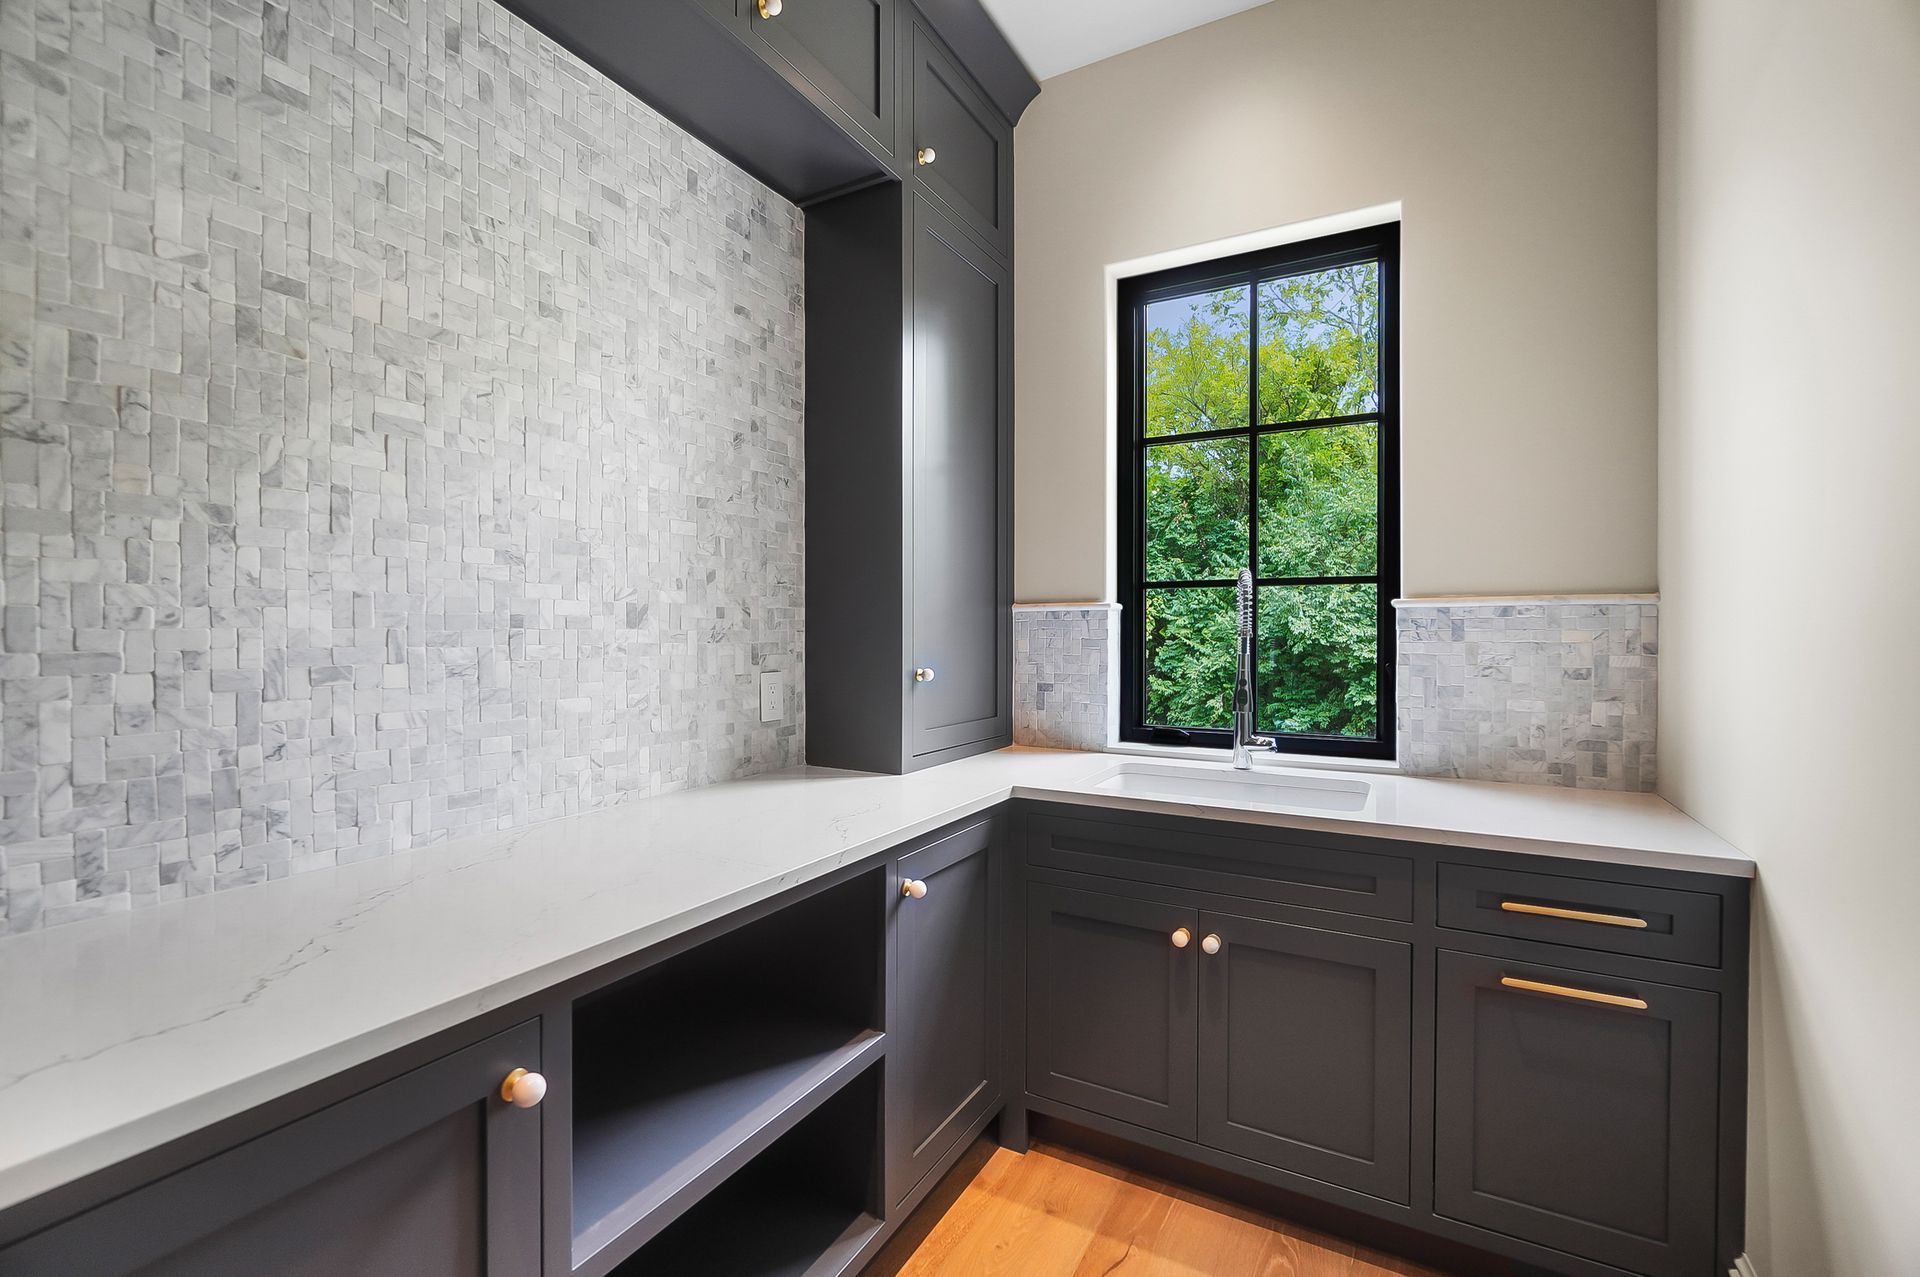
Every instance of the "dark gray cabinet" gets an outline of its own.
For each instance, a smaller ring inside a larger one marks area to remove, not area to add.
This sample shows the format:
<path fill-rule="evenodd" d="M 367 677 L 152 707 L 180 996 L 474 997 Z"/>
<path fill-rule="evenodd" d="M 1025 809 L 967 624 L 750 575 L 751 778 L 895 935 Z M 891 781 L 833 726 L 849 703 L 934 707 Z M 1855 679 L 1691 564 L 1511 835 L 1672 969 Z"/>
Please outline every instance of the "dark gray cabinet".
<path fill-rule="evenodd" d="M 1001 1101 L 1002 1077 L 998 1005 L 999 947 L 995 943 L 997 884 L 994 821 L 983 819 L 900 858 L 893 902 L 894 985 L 890 1059 L 887 1178 L 889 1206 L 900 1203 Z"/>
<path fill-rule="evenodd" d="M 1012 132 L 929 31 L 917 24 L 912 37 L 910 155 L 916 177 L 948 210 L 1003 255 L 1011 250 L 1012 173 Z"/>
<path fill-rule="evenodd" d="M 1027 1086 L 1030 1091 L 1136 1125 L 1191 1139 L 1195 1132 L 1197 911 L 1152 901 L 1036 883 L 1029 888 L 1027 919 Z"/>
<path fill-rule="evenodd" d="M 1408 943 L 1204 912 L 1200 917 L 1199 1106 L 1198 1139 L 1205 1144 L 1280 1168 L 1396 1202 L 1409 1201 L 1412 949 Z"/>
<path fill-rule="evenodd" d="M 763 5 L 756 0 L 738 0 L 753 38 L 800 75 L 807 85 L 845 113 L 860 128 L 877 152 L 887 156 L 893 151 L 895 102 L 894 75 L 896 3 L 892 0 L 797 0 L 793 4 Z"/>
<path fill-rule="evenodd" d="M 830 199 L 870 183 L 900 181 L 914 166 L 901 116 L 911 109 L 912 93 L 902 87 L 917 27 L 959 52 L 951 82 L 986 108 L 984 119 L 999 126 L 998 145 L 1004 153 L 1010 146 L 1011 129 L 1039 88 L 978 0 L 931 0 L 919 9 L 903 0 L 791 0 L 762 9 L 757 0 L 506 0 L 508 8 L 780 194 L 803 205 Z"/>
<path fill-rule="evenodd" d="M 541 1111 L 517 1108 L 501 1099 L 500 1085 L 513 1068 L 539 1069 L 539 1025 L 530 1023 L 509 1029 L 129 1193 L 0 1250 L 0 1275 L 60 1274 L 70 1277 L 198 1277 L 263 1273 L 284 1277 L 521 1277 L 540 1271 Z"/>
<path fill-rule="evenodd" d="M 1411 1044 L 1411 947 L 1405 943 L 1203 911 L 1155 900 L 1035 883 L 1028 888 L 1027 1089 L 1077 1107 L 1392 1201 L 1408 1200 Z"/>
<path fill-rule="evenodd" d="M 1013 1032 L 1025 1034 L 1025 1079 L 1010 1098 L 1015 1144 L 1024 1140 L 1028 1112 L 1132 1143 L 1410 1230 L 1395 1247 L 1463 1272 L 1507 1262 L 1575 1277 L 1720 1277 L 1742 1250 L 1748 885 L 1741 879 L 1139 813 L 1038 802 L 1017 805 L 1019 885 L 1025 900 L 1024 1003 L 1008 1010 Z"/>
<path fill-rule="evenodd" d="M 1010 524 L 1010 443 L 1009 430 L 1011 290 L 1007 271 L 959 234 L 954 223 L 921 197 L 914 200 L 911 382 L 912 386 L 911 625 L 915 678 L 911 693 L 911 752 L 915 759 L 937 758 L 966 747 L 1003 741 L 1010 736 L 1010 558 L 1006 529 Z"/>
<path fill-rule="evenodd" d="M 1435 1211 L 1446 1217 L 1653 1277 L 1690 1277 L 1714 1269 L 1714 1197 L 1718 1099 L 1719 998 L 1711 991 L 1442 950 L 1437 963 Z"/>
<path fill-rule="evenodd" d="M 808 758 L 817 764 L 897 774 L 1000 746 L 1011 740 L 1011 283 L 1007 269 L 910 184 L 872 188 L 818 206 L 809 213 L 806 251 L 808 302 L 832 319 L 809 324 L 807 351 Z"/>

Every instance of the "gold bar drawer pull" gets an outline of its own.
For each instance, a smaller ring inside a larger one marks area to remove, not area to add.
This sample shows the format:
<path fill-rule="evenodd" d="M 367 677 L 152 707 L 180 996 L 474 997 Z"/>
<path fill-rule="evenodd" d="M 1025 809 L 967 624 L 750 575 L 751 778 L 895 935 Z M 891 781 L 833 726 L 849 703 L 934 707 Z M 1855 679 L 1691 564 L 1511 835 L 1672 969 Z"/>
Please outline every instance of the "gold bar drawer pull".
<path fill-rule="evenodd" d="M 1639 929 L 1644 929 L 1649 925 L 1644 918 L 1504 900 L 1499 904 L 1502 911 Z"/>
<path fill-rule="evenodd" d="M 1499 983 L 1505 987 L 1609 1005 L 1642 1010 L 1648 1009 L 1648 1003 L 1643 999 L 1506 976 L 1502 976 Z"/>

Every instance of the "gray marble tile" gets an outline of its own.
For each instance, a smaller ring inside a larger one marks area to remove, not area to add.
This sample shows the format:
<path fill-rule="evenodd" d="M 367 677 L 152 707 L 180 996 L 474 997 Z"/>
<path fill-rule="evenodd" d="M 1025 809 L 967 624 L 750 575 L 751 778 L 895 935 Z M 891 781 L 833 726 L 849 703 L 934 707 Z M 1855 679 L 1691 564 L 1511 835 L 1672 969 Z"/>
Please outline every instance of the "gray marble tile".
<path fill-rule="evenodd" d="M 0 934 L 146 905 L 792 764 L 804 755 L 802 214 L 487 0 L 154 5 L 139 0 L 0 0 L 0 709 L 0 839 Z M 787 670 L 790 714 L 781 724 L 759 723 L 757 673 Z"/>
<path fill-rule="evenodd" d="M 1116 606 L 1098 604 L 1041 608 L 1020 606 L 1013 615 L 1014 669 L 1014 737 L 1017 744 L 1054 748 L 1103 750 L 1109 742 L 1113 691 L 1111 650 L 1118 631 Z"/>
<path fill-rule="evenodd" d="M 1659 610 L 1653 602 L 1544 602 L 1483 605 L 1401 606 L 1397 618 L 1397 757 L 1402 770 L 1417 774 L 1643 792 L 1655 790 Z"/>

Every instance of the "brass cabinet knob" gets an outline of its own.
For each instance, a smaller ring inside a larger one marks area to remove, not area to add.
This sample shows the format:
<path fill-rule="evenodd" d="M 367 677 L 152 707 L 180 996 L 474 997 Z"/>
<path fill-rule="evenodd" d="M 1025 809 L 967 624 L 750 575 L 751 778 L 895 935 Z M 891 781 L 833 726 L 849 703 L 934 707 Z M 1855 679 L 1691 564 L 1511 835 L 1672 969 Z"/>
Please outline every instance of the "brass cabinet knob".
<path fill-rule="evenodd" d="M 908 879 L 902 881 L 902 893 L 904 897 L 917 900 L 925 897 L 927 893 L 927 885 L 924 880 Z"/>
<path fill-rule="evenodd" d="M 783 10 L 783 0 L 756 0 L 757 12 L 762 19 L 771 19 L 777 17 Z"/>
<path fill-rule="evenodd" d="M 930 166 L 936 161 L 937 153 L 933 147 L 922 147 L 917 149 L 915 156 L 916 164 L 920 166 Z"/>
<path fill-rule="evenodd" d="M 1216 934 L 1209 934 L 1201 941 L 1201 949 L 1208 955 L 1218 954 L 1222 946 L 1221 938 Z"/>
<path fill-rule="evenodd" d="M 500 1090 L 501 1099 L 519 1108 L 533 1108 L 541 1102 L 547 1091 L 547 1081 L 542 1074 L 522 1068 L 514 1068 L 503 1081 Z"/>
<path fill-rule="evenodd" d="M 919 683 L 929 683 L 935 680 L 935 671 L 929 667 L 921 667 L 914 670 L 914 680 Z"/>
<path fill-rule="evenodd" d="M 1180 927 L 1172 933 L 1170 939 L 1175 948 L 1185 949 L 1191 941 L 1191 931 L 1185 927 Z"/>

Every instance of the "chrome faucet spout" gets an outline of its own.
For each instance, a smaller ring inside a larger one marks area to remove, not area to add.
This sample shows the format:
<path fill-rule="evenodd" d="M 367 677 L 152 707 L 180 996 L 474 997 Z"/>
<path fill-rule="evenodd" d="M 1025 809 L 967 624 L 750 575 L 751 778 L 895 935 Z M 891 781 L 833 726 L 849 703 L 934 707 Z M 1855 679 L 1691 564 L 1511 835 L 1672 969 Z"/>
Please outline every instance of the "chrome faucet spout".
<path fill-rule="evenodd" d="M 1232 767 L 1247 771 L 1251 766 L 1251 747 L 1258 747 L 1278 751 L 1278 742 L 1274 738 L 1257 734 L 1254 729 L 1253 662 L 1254 609 L 1256 605 L 1253 577 L 1250 569 L 1242 568 L 1236 586 L 1236 600 L 1238 620 L 1236 672 L 1233 687 L 1233 724 Z"/>

